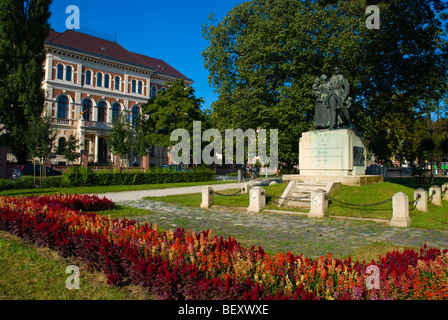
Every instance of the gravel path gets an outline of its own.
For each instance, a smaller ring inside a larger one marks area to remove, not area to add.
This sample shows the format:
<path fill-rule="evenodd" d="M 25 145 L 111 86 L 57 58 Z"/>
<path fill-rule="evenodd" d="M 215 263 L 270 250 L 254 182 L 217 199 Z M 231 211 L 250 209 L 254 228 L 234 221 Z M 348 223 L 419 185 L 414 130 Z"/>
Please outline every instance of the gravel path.
<path fill-rule="evenodd" d="M 427 230 L 414 228 L 402 228 L 394 227 L 369 221 L 361 221 L 343 220 L 331 218 L 318 219 L 296 214 L 282 214 L 269 212 L 253 213 L 241 210 L 215 208 L 207 209 L 182 207 L 178 205 L 148 200 L 126 200 L 119 203 L 143 209 L 149 210 L 148 215 L 132 218 L 142 223 L 155 223 L 165 229 L 180 227 L 197 231 L 212 229 L 213 234 L 225 237 L 230 235 L 240 241 L 245 245 L 260 245 L 269 252 L 290 251 L 295 254 L 301 253 L 314 258 L 331 253 L 338 257 L 347 256 L 355 249 L 376 242 L 385 242 L 402 246 L 422 247 L 425 243 L 429 246 L 443 249 L 448 248 L 448 231 Z"/>

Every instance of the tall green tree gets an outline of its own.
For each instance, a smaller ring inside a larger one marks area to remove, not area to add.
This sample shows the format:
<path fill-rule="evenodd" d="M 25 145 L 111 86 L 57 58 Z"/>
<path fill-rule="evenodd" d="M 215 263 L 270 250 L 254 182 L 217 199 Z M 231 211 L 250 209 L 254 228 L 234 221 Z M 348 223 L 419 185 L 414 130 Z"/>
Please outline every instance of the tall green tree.
<path fill-rule="evenodd" d="M 38 158 L 40 161 L 40 181 L 42 184 L 42 180 L 45 176 L 45 170 L 43 170 L 45 157 L 50 153 L 53 147 L 53 143 L 55 138 L 55 133 L 51 126 L 51 122 L 50 118 L 46 117 L 38 117 L 31 121 L 29 131 L 29 135 L 26 140 L 30 156 L 34 159 L 34 158 Z"/>
<path fill-rule="evenodd" d="M 373 153 L 380 153 L 379 130 L 391 132 L 389 150 L 392 155 L 402 141 L 396 136 L 405 135 L 402 123 L 413 122 L 419 113 L 424 112 L 425 101 L 437 99 L 445 91 L 446 75 L 446 58 L 443 50 L 446 46 L 440 19 L 435 15 L 445 8 L 443 1 L 413 1 L 409 0 L 377 3 L 381 13 L 381 28 L 369 30 L 366 26 L 366 12 L 367 2 L 363 0 L 349 0 L 333 1 L 324 7 L 318 0 L 252 0 L 236 6 L 220 23 L 213 18 L 203 29 L 203 35 L 209 43 L 203 54 L 206 68 L 210 71 L 209 81 L 219 95 L 219 100 L 212 105 L 214 123 L 219 128 L 252 128 L 279 129 L 279 161 L 288 169 L 298 162 L 298 141 L 302 132 L 313 128 L 314 104 L 311 88 L 315 79 L 322 74 L 331 76 L 336 65 L 341 67 L 351 86 L 351 96 L 355 101 L 350 111 L 354 124 L 364 135 Z"/>
<path fill-rule="evenodd" d="M 66 160 L 67 160 L 68 164 L 71 164 L 77 159 L 81 156 L 81 153 L 77 151 L 82 144 L 76 137 L 74 134 L 70 134 L 70 135 L 64 145 L 58 147 L 58 154 L 59 154 L 63 155 Z"/>
<path fill-rule="evenodd" d="M 127 116 L 125 114 L 121 114 L 119 118 L 113 122 L 112 128 L 109 134 L 109 137 L 107 141 L 110 149 L 114 154 L 119 155 L 120 159 L 120 167 L 124 166 L 123 165 L 123 161 L 129 160 L 129 156 L 132 149 L 133 144 L 135 140 L 133 129 L 132 129 Z"/>
<path fill-rule="evenodd" d="M 43 67 L 46 55 L 44 42 L 49 32 L 48 20 L 50 16 L 49 8 L 52 0 L 0 0 L 0 122 L 4 127 L 4 133 L 1 137 L 1 143 L 9 146 L 11 150 L 15 155 L 20 163 L 25 163 L 29 156 L 29 152 L 26 141 L 29 136 L 30 122 L 43 114 L 45 97 L 41 86 L 44 75 Z"/>
<path fill-rule="evenodd" d="M 151 98 L 146 104 L 142 105 L 142 115 L 141 123 L 142 129 L 146 136 L 146 143 L 149 145 L 155 145 L 167 147 L 174 144 L 170 140 L 171 133 L 176 129 L 186 129 L 192 138 L 193 134 L 193 121 L 205 121 L 204 115 L 201 109 L 201 104 L 204 102 L 202 98 L 196 98 L 194 89 L 190 86 L 187 87 L 183 79 L 179 79 L 169 85 L 168 90 L 159 92 L 155 98 Z"/>

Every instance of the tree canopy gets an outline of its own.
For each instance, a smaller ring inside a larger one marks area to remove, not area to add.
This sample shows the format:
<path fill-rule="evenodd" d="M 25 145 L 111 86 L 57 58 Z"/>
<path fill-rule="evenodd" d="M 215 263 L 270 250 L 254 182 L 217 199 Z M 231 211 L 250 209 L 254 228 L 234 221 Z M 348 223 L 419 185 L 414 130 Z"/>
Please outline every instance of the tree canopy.
<path fill-rule="evenodd" d="M 389 132 L 390 137 L 386 139 L 389 150 L 393 154 L 407 133 L 406 128 L 422 114 L 427 112 L 427 102 L 440 99 L 446 87 L 446 40 L 438 14 L 446 8 L 443 1 L 414 1 L 408 0 L 377 3 L 381 13 L 380 29 L 367 29 L 366 24 L 366 0 L 336 1 L 323 6 L 320 1 L 306 0 L 255 0 L 245 2 L 231 10 L 220 23 L 213 16 L 202 32 L 209 45 L 202 53 L 206 67 L 210 73 L 209 81 L 219 95 L 219 99 L 211 106 L 214 125 L 220 129 L 229 128 L 254 128 L 279 129 L 279 161 L 288 169 L 298 162 L 298 141 L 302 132 L 313 128 L 314 104 L 311 88 L 315 79 L 323 74 L 331 76 L 334 67 L 338 65 L 351 84 L 351 97 L 355 100 L 350 110 L 354 124 L 364 135 L 370 149 L 377 155 L 384 146 L 377 139 L 383 139 L 382 133 Z"/>
<path fill-rule="evenodd" d="M 192 137 L 193 127 L 193 121 L 205 121 L 204 115 L 201 109 L 202 98 L 196 98 L 194 89 L 190 86 L 187 87 L 183 79 L 179 79 L 174 82 L 166 85 L 170 85 L 166 91 L 160 91 L 157 96 L 150 99 L 147 103 L 142 106 L 141 130 L 145 135 L 148 145 L 158 145 L 167 147 L 173 144 L 170 140 L 171 134 L 175 129 L 186 129 Z"/>
<path fill-rule="evenodd" d="M 46 56 L 44 42 L 49 32 L 48 20 L 50 16 L 49 8 L 52 0 L 0 0 L 0 122 L 4 130 L 0 142 L 8 146 L 22 164 L 27 161 L 29 154 L 26 140 L 29 135 L 30 122 L 43 114 L 45 97 L 41 86 L 44 75 L 43 67 Z"/>

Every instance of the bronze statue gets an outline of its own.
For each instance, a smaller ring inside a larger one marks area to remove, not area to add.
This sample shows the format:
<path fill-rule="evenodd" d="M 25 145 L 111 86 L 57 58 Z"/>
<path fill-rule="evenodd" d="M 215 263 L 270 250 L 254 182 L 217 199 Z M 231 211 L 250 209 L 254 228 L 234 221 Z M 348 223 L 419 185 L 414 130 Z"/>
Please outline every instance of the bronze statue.
<path fill-rule="evenodd" d="M 346 120 L 348 127 L 352 129 L 353 127 L 348 110 L 352 103 L 352 99 L 348 97 L 350 91 L 349 83 L 345 76 L 340 73 L 340 68 L 335 66 L 335 74 L 327 82 L 327 76 L 323 75 L 319 78 L 316 79 L 313 85 L 313 95 L 316 99 L 315 122 L 316 129 L 333 129 L 343 126 L 342 116 Z"/>

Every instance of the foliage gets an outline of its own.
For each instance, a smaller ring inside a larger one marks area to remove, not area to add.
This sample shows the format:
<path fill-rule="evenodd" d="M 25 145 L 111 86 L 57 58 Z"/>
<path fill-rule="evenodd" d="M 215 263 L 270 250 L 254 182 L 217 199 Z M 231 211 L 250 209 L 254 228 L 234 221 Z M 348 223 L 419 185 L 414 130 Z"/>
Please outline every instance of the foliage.
<path fill-rule="evenodd" d="M 49 25 L 47 21 L 50 16 L 49 8 L 52 0 L 0 0 L 0 121 L 4 126 L 5 134 L 2 135 L 2 143 L 8 146 L 17 158 L 19 163 L 25 163 L 29 155 L 29 149 L 27 145 L 27 140 L 30 136 L 30 124 L 43 114 L 45 98 L 42 83 L 44 76 L 43 68 L 46 56 L 44 42 L 49 32 Z"/>
<path fill-rule="evenodd" d="M 107 171 L 95 173 L 89 168 L 74 167 L 68 168 L 64 176 L 64 185 L 71 187 L 88 186 L 131 185 L 154 184 L 167 183 L 190 182 L 213 181 L 215 176 L 214 171 L 208 170 L 202 170 L 186 172 L 171 172 L 171 171 L 159 168 L 145 172 L 120 172 L 116 170 L 112 171 Z"/>
<path fill-rule="evenodd" d="M 113 122 L 111 130 L 107 142 L 111 151 L 115 154 L 119 155 L 121 160 L 128 160 L 134 140 L 134 134 L 129 123 L 125 114 L 122 114 L 118 119 Z"/>
<path fill-rule="evenodd" d="M 78 159 L 81 155 L 78 151 L 79 147 L 83 144 L 75 137 L 75 135 L 71 133 L 64 145 L 62 145 L 58 146 L 58 154 L 62 154 L 69 164 Z"/>
<path fill-rule="evenodd" d="M 182 229 L 163 232 L 153 225 L 139 225 L 136 221 L 101 216 L 91 213 L 84 213 L 65 205 L 65 196 L 58 198 L 40 198 L 34 197 L 18 198 L 0 197 L 0 228 L 23 238 L 56 250 L 64 256 L 75 256 L 87 263 L 90 268 L 104 271 L 109 284 L 114 285 L 138 284 L 156 294 L 161 299 L 186 299 L 195 300 L 218 299 L 298 299 L 302 300 L 313 299 L 361 300 L 378 299 L 448 299 L 448 251 L 424 247 L 419 251 L 409 250 L 390 252 L 376 261 L 365 262 L 335 259 L 330 254 L 315 260 L 301 255 L 295 256 L 289 252 L 268 256 L 261 247 L 245 248 L 232 238 L 225 239 L 212 236 L 210 231 L 195 232 Z M 379 273 L 379 288 L 369 289 L 367 284 L 371 280 L 367 266 L 377 266 Z M 91 203 L 102 208 L 99 198 L 88 200 L 74 196 L 66 202 Z"/>
<path fill-rule="evenodd" d="M 193 121 L 203 121 L 204 117 L 201 108 L 202 98 L 196 98 L 193 87 L 186 85 L 183 79 L 177 79 L 174 83 L 170 83 L 167 90 L 159 92 L 156 97 L 151 98 L 146 104 L 142 105 L 142 114 L 147 116 L 141 118 L 141 123 L 142 129 L 147 138 L 147 142 L 151 145 L 160 145 L 166 147 L 173 145 L 170 139 L 171 133 L 176 129 L 186 129 L 192 138 L 193 134 Z"/>
<path fill-rule="evenodd" d="M 389 3 L 378 3 L 381 13 L 381 26 L 379 30 L 366 28 L 365 0 L 342 1 L 326 6 L 319 5 L 318 1 L 274 0 L 246 1 L 233 8 L 220 23 L 212 17 L 208 25 L 203 27 L 203 34 L 209 45 L 203 52 L 206 67 L 210 73 L 209 81 L 219 95 L 219 100 L 212 105 L 212 115 L 216 128 L 252 128 L 279 129 L 279 160 L 290 172 L 298 160 L 298 141 L 302 132 L 313 128 L 314 102 L 310 91 L 315 79 L 322 74 L 332 75 L 334 66 L 339 65 L 351 85 L 350 95 L 355 101 L 350 110 L 351 117 L 359 131 L 363 132 L 369 147 L 376 155 L 386 146 L 375 139 L 383 137 L 385 131 L 390 133 L 387 143 L 388 151 L 385 155 L 394 154 L 418 114 L 428 111 L 425 102 L 439 99 L 444 94 L 446 79 L 446 58 L 443 52 L 447 46 L 437 14 L 446 7 L 440 0 L 432 1 L 397 1 Z"/>
<path fill-rule="evenodd" d="M 51 119 L 47 117 L 42 117 L 38 117 L 33 119 L 30 124 L 29 135 L 26 139 L 28 146 L 29 153 L 32 158 L 37 158 L 42 159 L 46 157 L 50 152 L 53 146 L 53 142 L 55 137 L 53 130 L 51 126 Z"/>

